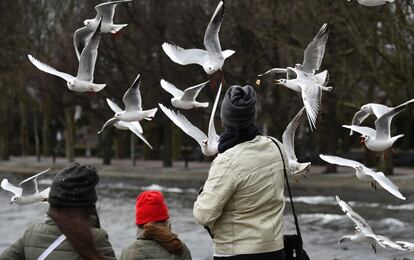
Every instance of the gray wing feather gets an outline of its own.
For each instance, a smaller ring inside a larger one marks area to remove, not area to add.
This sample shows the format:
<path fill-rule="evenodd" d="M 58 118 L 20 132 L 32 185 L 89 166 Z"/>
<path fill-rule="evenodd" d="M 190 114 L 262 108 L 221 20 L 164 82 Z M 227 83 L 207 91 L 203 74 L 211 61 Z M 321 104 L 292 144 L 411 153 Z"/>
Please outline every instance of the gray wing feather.
<path fill-rule="evenodd" d="M 294 146 L 294 142 L 295 132 L 300 122 L 301 117 L 304 111 L 305 111 L 305 107 L 303 107 L 292 120 L 288 125 L 285 130 L 282 136 L 282 141 L 289 159 L 294 160 L 292 161 L 297 161 L 297 158 L 295 154 Z"/>
<path fill-rule="evenodd" d="M 176 86 L 169 82 L 163 79 L 161 79 L 160 82 L 161 87 L 168 92 L 174 96 L 172 97 L 179 99 L 183 97 L 184 92 L 177 88 Z"/>
<path fill-rule="evenodd" d="M 117 104 L 108 98 L 106 98 L 106 101 L 109 106 L 114 113 L 118 113 L 123 111 Z"/>
<path fill-rule="evenodd" d="M 85 47 L 82 51 L 80 57 L 78 70 L 77 77 L 79 80 L 83 80 L 93 82 L 93 78 L 98 51 L 98 48 L 100 40 L 100 29 L 102 20 L 100 20 L 99 24 L 88 41 Z"/>
<path fill-rule="evenodd" d="M 100 134 L 106 129 L 112 126 L 118 122 L 119 120 L 115 118 L 110 118 L 110 119 L 106 121 L 101 129 L 98 133 L 99 134 Z"/>
<path fill-rule="evenodd" d="M 391 124 L 393 117 L 399 113 L 410 105 L 414 104 L 414 99 L 412 99 L 396 107 L 391 109 L 380 117 L 375 121 L 376 133 L 377 131 L 376 139 L 383 140 L 389 138 L 391 135 Z"/>
<path fill-rule="evenodd" d="M 75 51 L 79 62 L 80 60 L 80 59 L 82 51 L 85 47 L 87 42 L 90 38 L 93 32 L 93 31 L 88 28 L 89 27 L 84 26 L 84 27 L 77 29 L 74 34 L 73 38 Z"/>
<path fill-rule="evenodd" d="M 302 87 L 301 88 L 303 102 L 305 106 L 307 115 L 311 130 L 315 129 L 316 127 L 316 123 L 320 110 L 321 104 L 322 92 L 319 86 L 315 84 L 316 85 L 309 85 Z"/>
<path fill-rule="evenodd" d="M 202 83 L 188 88 L 184 90 L 183 96 L 180 98 L 184 101 L 195 101 L 196 97 L 198 96 L 200 92 L 208 82 L 208 81 Z"/>
<path fill-rule="evenodd" d="M 329 27 L 327 23 L 325 23 L 311 42 L 307 47 L 304 52 L 304 59 L 302 67 L 305 72 L 313 74 L 318 70 L 322 62 L 325 50 L 325 48 L 329 33 Z"/>
<path fill-rule="evenodd" d="M 355 168 L 361 166 L 363 166 L 364 165 L 356 161 L 347 159 L 340 157 L 336 156 L 326 155 L 320 154 L 319 157 L 323 160 L 331 164 L 334 164 L 347 167 Z"/>
<path fill-rule="evenodd" d="M 369 224 L 367 223 L 365 219 L 355 212 L 353 210 L 349 205 L 349 204 L 339 198 L 339 196 L 336 196 L 336 199 L 343 212 L 361 229 L 364 229 L 370 232 L 371 233 L 373 233 L 371 228 Z"/>
<path fill-rule="evenodd" d="M 126 0 L 122 1 L 115 1 L 102 3 L 94 7 L 97 13 L 95 19 L 100 19 L 101 16 L 102 18 L 104 23 L 107 23 L 112 24 L 116 6 L 120 3 L 130 2 L 132 0 Z"/>
<path fill-rule="evenodd" d="M 208 132 L 209 143 L 211 144 L 218 141 L 219 137 L 217 133 L 215 128 L 214 121 L 216 110 L 218 105 L 218 101 L 219 101 L 222 88 L 222 84 L 220 84 L 213 106 L 212 111 L 210 116 Z"/>
<path fill-rule="evenodd" d="M 125 111 L 130 111 L 137 110 L 142 111 L 142 101 L 141 97 L 140 88 L 141 82 L 140 75 L 139 73 L 130 87 L 126 92 L 123 97 L 123 101 L 125 105 Z"/>
<path fill-rule="evenodd" d="M 206 49 L 211 56 L 222 56 L 222 52 L 219 37 L 219 32 L 220 28 L 224 15 L 224 2 L 220 1 L 207 27 L 204 37 L 204 44 L 206 48 Z"/>
<path fill-rule="evenodd" d="M 52 169 L 50 168 L 47 169 L 28 178 L 19 183 L 19 187 L 20 185 L 22 188 L 22 195 L 24 195 L 37 194 L 38 192 L 37 178 L 45 173 L 49 172 Z"/>

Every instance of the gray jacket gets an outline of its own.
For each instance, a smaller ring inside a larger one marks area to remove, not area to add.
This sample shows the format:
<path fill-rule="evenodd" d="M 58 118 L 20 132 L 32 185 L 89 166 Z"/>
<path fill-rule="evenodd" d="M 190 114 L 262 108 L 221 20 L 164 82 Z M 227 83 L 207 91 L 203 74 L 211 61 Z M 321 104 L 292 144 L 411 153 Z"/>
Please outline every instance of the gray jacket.
<path fill-rule="evenodd" d="M 23 236 L 3 252 L 0 256 L 0 260 L 35 260 L 62 234 L 51 218 L 47 216 L 43 222 L 30 225 L 25 232 Z M 95 242 L 96 247 L 101 256 L 106 260 L 116 260 L 115 254 L 109 241 L 107 233 L 103 230 L 97 227 L 97 220 L 95 217 L 91 217 L 91 221 L 95 227 L 91 229 Z M 82 259 L 78 252 L 77 252 L 66 238 L 47 258 L 47 260 L 80 260 Z"/>
<path fill-rule="evenodd" d="M 190 251 L 183 242 L 184 248 L 184 252 L 180 255 L 175 255 L 170 253 L 159 245 L 156 241 L 148 239 L 143 238 L 142 233 L 143 229 L 138 229 L 137 234 L 137 239 L 127 247 L 123 248 L 120 259 L 123 260 L 190 260 L 192 259 Z"/>

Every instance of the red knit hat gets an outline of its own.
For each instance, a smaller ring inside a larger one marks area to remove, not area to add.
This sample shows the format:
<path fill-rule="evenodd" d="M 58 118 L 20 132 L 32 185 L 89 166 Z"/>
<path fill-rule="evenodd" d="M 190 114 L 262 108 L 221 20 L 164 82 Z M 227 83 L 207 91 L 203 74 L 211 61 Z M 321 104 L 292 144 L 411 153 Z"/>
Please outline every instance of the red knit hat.
<path fill-rule="evenodd" d="M 136 202 L 136 224 L 139 225 L 145 224 L 151 222 L 165 221 L 169 218 L 168 209 L 163 197 L 162 193 L 158 191 L 144 191 L 137 197 Z"/>

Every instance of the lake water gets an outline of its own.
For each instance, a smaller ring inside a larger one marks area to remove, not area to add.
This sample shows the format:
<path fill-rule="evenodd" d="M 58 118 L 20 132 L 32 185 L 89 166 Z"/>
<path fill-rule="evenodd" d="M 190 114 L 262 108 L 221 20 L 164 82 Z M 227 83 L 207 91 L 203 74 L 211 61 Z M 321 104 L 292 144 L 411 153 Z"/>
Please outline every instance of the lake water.
<path fill-rule="evenodd" d="M 118 257 L 121 249 L 134 240 L 136 230 L 134 226 L 135 212 L 135 198 L 142 190 L 153 189 L 162 190 L 169 206 L 172 228 L 187 245 L 192 253 L 193 259 L 212 259 L 212 243 L 206 231 L 192 220 L 192 206 L 196 196 L 198 187 L 177 188 L 175 184 L 171 184 L 162 186 L 148 183 L 144 185 L 129 181 L 122 182 L 117 179 L 102 179 L 98 186 L 99 200 L 97 205 L 100 216 L 102 226 L 109 234 L 109 238 Z M 377 259 L 414 260 L 414 253 L 407 253 L 379 248 L 376 255 L 370 245 L 348 242 L 340 245 L 336 243 L 343 234 L 352 234 L 354 226 L 350 219 L 344 216 L 337 205 L 334 196 L 313 196 L 307 195 L 295 197 L 296 204 L 304 240 L 305 248 L 311 259 L 325 259 L 329 260 L 350 259 L 363 259 L 372 260 Z M 385 203 L 368 202 L 362 199 L 350 202 L 351 206 L 368 221 L 375 233 L 387 236 L 394 240 L 404 240 L 414 242 L 414 203 L 407 202 Z M 36 221 L 47 211 L 47 205 L 38 204 L 25 206 L 9 205 L 9 192 L 0 191 L 0 251 L 2 251 L 22 235 L 27 225 Z M 288 204 L 285 220 L 286 234 L 294 233 L 293 219 L 289 212 L 290 208 Z M 41 179 L 40 184 L 45 185 L 51 184 L 51 179 Z M 15 176 L 8 175 L 10 181 L 15 183 Z"/>

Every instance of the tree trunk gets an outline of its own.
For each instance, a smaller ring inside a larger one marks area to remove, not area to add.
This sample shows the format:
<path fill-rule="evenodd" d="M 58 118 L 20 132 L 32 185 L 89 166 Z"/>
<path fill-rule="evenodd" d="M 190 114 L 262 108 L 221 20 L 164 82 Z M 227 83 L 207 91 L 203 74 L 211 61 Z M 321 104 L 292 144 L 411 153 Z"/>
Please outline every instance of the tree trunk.
<path fill-rule="evenodd" d="M 112 152 L 112 134 L 113 128 L 109 128 L 102 133 L 102 154 L 103 164 L 105 165 L 109 165 L 111 164 Z"/>
<path fill-rule="evenodd" d="M 64 109 L 65 124 L 65 128 L 64 132 L 65 140 L 66 158 L 67 158 L 69 162 L 74 162 L 75 158 L 74 151 L 74 137 L 75 127 L 73 115 L 71 109 L 67 108 Z"/>
<path fill-rule="evenodd" d="M 337 146 L 338 142 L 337 141 L 339 136 L 338 135 L 337 127 L 338 125 L 336 111 L 337 111 L 336 104 L 336 98 L 335 93 L 328 93 L 330 94 L 328 99 L 327 100 L 327 111 L 329 111 L 329 115 L 325 116 L 327 128 L 327 132 L 326 130 L 327 135 L 322 138 L 326 138 L 327 142 L 326 143 L 326 150 L 328 154 L 336 154 Z M 337 165 L 333 164 L 328 164 L 326 168 L 326 173 L 336 173 L 337 171 Z"/>
<path fill-rule="evenodd" d="M 173 147 L 172 132 L 171 122 L 166 118 L 164 121 L 163 125 L 164 125 L 163 129 L 164 141 L 163 162 L 163 166 L 166 167 L 171 167 L 173 166 L 172 157 L 173 157 L 172 150 Z"/>
<path fill-rule="evenodd" d="M 40 142 L 39 138 L 38 123 L 38 116 L 37 109 L 34 113 L 34 130 L 35 148 L 36 158 L 39 163 L 41 161 L 40 152 Z"/>
<path fill-rule="evenodd" d="M 135 136 L 131 131 L 130 136 L 130 158 L 132 161 L 133 166 L 136 166 L 135 151 Z"/>
<path fill-rule="evenodd" d="M 28 143 L 29 145 L 28 123 L 26 107 L 24 102 L 20 102 L 19 106 L 20 118 L 20 135 L 21 155 L 23 156 L 27 156 L 29 153 L 28 149 L 29 147 Z"/>
<path fill-rule="evenodd" d="M 42 150 L 43 156 L 50 156 L 51 149 L 51 145 L 50 138 L 51 138 L 50 131 L 50 122 L 51 124 L 50 118 L 50 114 L 48 113 L 43 113 L 42 135 Z"/>
<path fill-rule="evenodd" d="M 380 161 L 378 166 L 378 170 L 383 172 L 386 175 L 392 175 L 394 174 L 393 169 L 393 153 L 392 148 L 389 148 L 382 153 L 380 157 Z"/>

